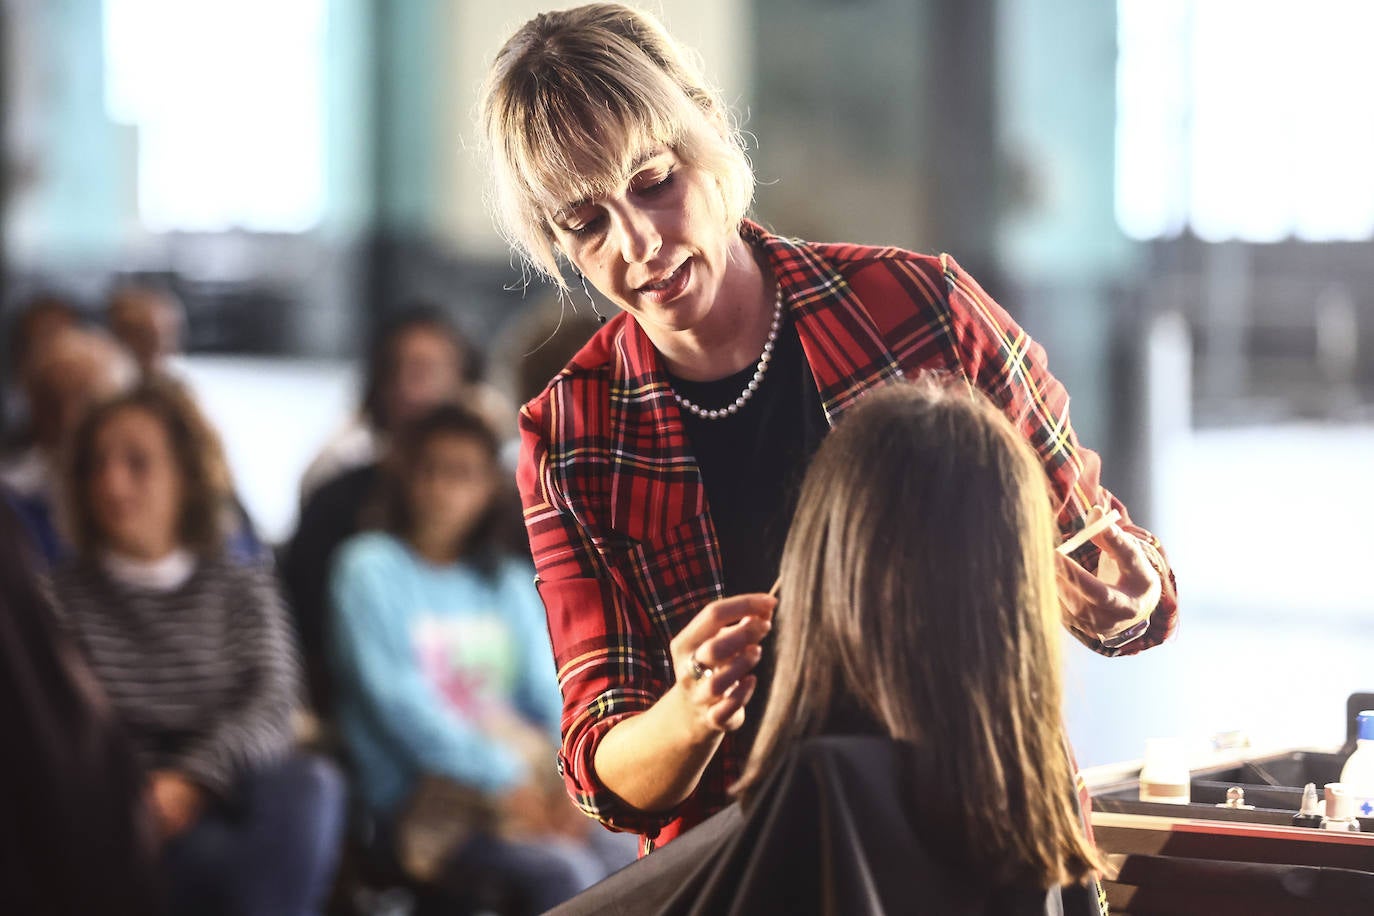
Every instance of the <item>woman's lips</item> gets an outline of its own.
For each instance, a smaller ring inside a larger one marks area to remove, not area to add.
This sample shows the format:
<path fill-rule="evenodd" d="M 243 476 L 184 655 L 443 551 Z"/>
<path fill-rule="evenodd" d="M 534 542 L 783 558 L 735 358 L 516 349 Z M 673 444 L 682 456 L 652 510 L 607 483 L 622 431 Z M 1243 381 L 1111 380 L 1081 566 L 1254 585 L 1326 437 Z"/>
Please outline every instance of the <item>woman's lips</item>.
<path fill-rule="evenodd" d="M 655 304 L 660 305 L 666 304 L 681 295 L 685 290 L 690 278 L 692 260 L 688 259 L 663 281 L 657 284 L 640 288 L 640 294 Z"/>

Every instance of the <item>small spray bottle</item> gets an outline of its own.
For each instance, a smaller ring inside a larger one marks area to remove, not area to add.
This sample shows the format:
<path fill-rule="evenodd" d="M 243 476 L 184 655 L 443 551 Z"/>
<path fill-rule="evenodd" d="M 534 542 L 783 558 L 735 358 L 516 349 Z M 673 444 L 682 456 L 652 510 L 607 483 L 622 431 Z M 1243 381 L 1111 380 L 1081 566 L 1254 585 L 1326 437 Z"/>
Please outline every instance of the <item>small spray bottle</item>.
<path fill-rule="evenodd" d="M 1304 788 L 1299 812 L 1292 817 L 1294 827 L 1302 827 L 1316 829 L 1321 828 L 1323 819 L 1321 808 L 1318 801 L 1314 783 L 1308 782 Z"/>

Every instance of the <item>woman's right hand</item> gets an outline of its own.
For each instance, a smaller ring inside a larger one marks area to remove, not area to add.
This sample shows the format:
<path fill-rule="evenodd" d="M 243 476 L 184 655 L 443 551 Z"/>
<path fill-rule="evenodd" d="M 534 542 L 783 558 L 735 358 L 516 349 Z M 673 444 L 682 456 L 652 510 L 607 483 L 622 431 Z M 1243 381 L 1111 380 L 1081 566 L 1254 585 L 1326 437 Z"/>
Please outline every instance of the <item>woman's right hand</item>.
<path fill-rule="evenodd" d="M 669 644 L 677 679 L 676 688 L 691 720 L 694 732 L 705 740 L 737 729 L 744 723 L 745 709 L 757 686 L 757 678 L 751 673 L 763 654 L 761 643 L 771 629 L 776 600 L 765 593 L 735 595 L 711 602 L 688 623 Z"/>
<path fill-rule="evenodd" d="M 650 812 L 669 811 L 692 794 L 726 732 L 736 730 L 745 722 L 745 708 L 757 685 L 752 672 L 762 655 L 761 642 L 771 629 L 776 600 L 765 594 L 743 594 L 713 601 L 688 622 L 669 645 L 677 681 L 648 710 L 622 718 L 606 733 L 595 753 L 594 768 L 604 786 L 634 809 Z"/>

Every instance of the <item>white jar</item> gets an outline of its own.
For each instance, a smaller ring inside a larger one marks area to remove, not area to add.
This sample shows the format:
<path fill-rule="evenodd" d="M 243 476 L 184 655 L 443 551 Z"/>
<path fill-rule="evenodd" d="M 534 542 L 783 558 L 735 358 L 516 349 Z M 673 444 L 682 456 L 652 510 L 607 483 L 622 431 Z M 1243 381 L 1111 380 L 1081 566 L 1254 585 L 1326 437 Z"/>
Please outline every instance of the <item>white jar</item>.
<path fill-rule="evenodd" d="M 1357 721 L 1357 747 L 1343 767 L 1340 782 L 1344 784 L 1351 799 L 1354 814 L 1358 817 L 1374 817 L 1374 710 L 1364 710 L 1359 713 Z"/>
<path fill-rule="evenodd" d="M 1175 738 L 1147 738 L 1144 765 L 1139 776 L 1139 800 L 1147 802 L 1187 805 L 1190 800 L 1190 775 L 1182 742 Z"/>

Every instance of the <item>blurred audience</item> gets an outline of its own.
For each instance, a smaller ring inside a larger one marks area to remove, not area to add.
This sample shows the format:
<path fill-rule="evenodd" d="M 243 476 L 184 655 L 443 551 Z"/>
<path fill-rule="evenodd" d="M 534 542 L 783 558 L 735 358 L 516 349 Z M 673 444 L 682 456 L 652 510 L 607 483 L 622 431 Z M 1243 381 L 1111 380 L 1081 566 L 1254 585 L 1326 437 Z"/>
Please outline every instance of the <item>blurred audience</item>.
<path fill-rule="evenodd" d="M 360 530 L 360 512 L 375 490 L 379 477 L 379 461 L 393 430 L 442 403 L 468 403 L 498 427 L 514 430 L 513 414 L 496 393 L 482 383 L 481 358 L 440 310 L 419 306 L 400 313 L 380 328 L 370 347 L 360 413 L 345 431 L 335 437 L 311 466 L 302 485 L 304 499 L 297 527 L 282 554 L 282 574 L 305 660 L 311 705 L 327 719 L 333 707 L 327 652 L 330 610 L 327 586 L 330 564 L 340 543 Z"/>
<path fill-rule="evenodd" d="M 387 438 L 396 428 L 442 402 L 461 401 L 472 404 L 500 429 L 509 421 L 513 435 L 513 412 L 501 397 L 483 383 L 483 361 L 481 355 L 440 308 L 419 304 L 403 310 L 383 323 L 374 333 L 368 352 L 361 402 L 357 413 L 328 441 L 303 474 L 300 488 L 302 506 L 323 486 L 350 470 L 373 464 L 381 455 Z"/>
<path fill-rule="evenodd" d="M 115 289 L 108 300 L 107 319 L 111 332 L 130 352 L 144 377 L 168 372 L 170 360 L 181 352 L 185 326 L 185 312 L 181 301 L 168 290 L 142 285 L 125 285 Z"/>
<path fill-rule="evenodd" d="M 163 845 L 162 855 L 173 913 L 291 914 L 317 912 L 333 876 L 343 808 L 341 779 L 331 764 L 293 752 L 292 715 L 296 702 L 296 660 L 279 593 L 267 569 L 228 560 L 224 545 L 226 525 L 232 523 L 229 476 L 217 437 L 186 392 L 166 379 L 150 381 L 89 411 L 74 434 L 67 481 L 70 530 L 77 554 L 52 573 L 53 593 L 148 771 L 146 798 Z"/>
<path fill-rule="evenodd" d="M 0 490 L 23 521 L 42 564 L 53 564 L 65 554 L 68 539 L 62 530 L 63 494 L 60 471 L 65 443 L 90 406 L 129 387 L 137 378 L 133 361 L 107 335 L 73 326 L 61 326 L 31 337 L 23 364 L 21 381 L 29 418 L 27 444 L 0 465 Z M 37 319 L 41 323 L 54 319 Z"/>
<path fill-rule="evenodd" d="M 38 319 L 39 332 L 29 335 L 22 380 L 29 421 L 24 445 L 0 463 L 0 492 L 22 519 L 43 567 L 57 563 L 71 551 L 70 535 L 64 529 L 63 486 L 61 468 L 66 458 L 65 446 L 74 428 L 94 405 L 131 387 L 138 381 L 141 365 L 112 337 L 100 331 L 57 325 L 55 317 Z M 227 546 L 230 556 L 242 563 L 265 564 L 271 556 L 237 497 L 232 498 L 235 521 L 229 531 Z"/>
<path fill-rule="evenodd" d="M 6 377 L 5 430 L 6 446 L 11 447 L 21 443 L 23 435 L 27 432 L 28 412 L 24 397 L 24 378 L 35 357 L 45 351 L 47 346 L 60 330 L 78 327 L 81 322 L 80 314 L 76 307 L 66 299 L 53 293 L 41 293 L 20 304 L 16 310 L 16 316 L 7 328 L 8 372 Z"/>
<path fill-rule="evenodd" d="M 33 916 L 85 916 L 92 913 L 143 915 L 161 912 L 152 822 L 144 802 L 142 775 L 110 705 L 75 646 L 62 629 L 34 575 L 23 532 L 11 510 L 0 503 L 0 699 L 0 732 L 6 736 L 7 749 L 0 759 L 0 912 Z"/>
<path fill-rule="evenodd" d="M 591 849 L 592 837 L 603 832 L 570 805 L 555 766 L 561 702 L 542 610 L 528 561 L 502 550 L 501 529 L 518 527 L 519 508 L 499 464 L 500 440 L 476 413 L 450 404 L 437 408 L 401 431 L 385 463 L 375 511 L 380 529 L 355 536 L 340 549 L 330 583 L 337 614 L 332 646 L 339 688 L 338 723 L 363 798 L 405 868 L 463 894 L 468 903 L 511 913 L 540 913 L 604 876 L 613 867 Z M 619 850 L 611 843 L 613 866 L 627 864 L 635 855 L 632 839 Z"/>

